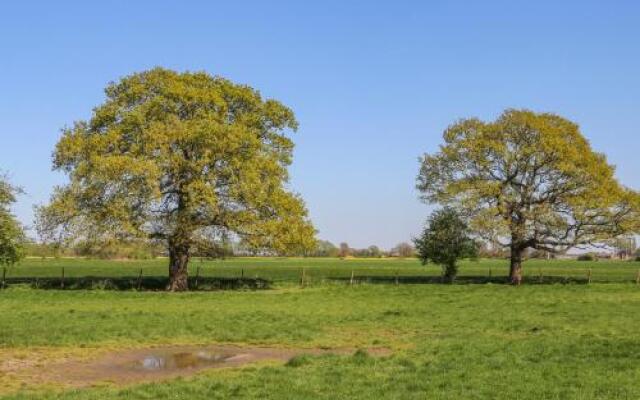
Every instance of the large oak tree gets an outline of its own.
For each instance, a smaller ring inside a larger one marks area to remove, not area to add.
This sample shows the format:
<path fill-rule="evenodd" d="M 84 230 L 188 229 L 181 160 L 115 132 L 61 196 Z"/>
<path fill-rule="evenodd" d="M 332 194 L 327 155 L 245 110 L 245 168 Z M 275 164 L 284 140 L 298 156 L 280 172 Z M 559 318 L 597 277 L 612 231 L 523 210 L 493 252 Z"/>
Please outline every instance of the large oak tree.
<path fill-rule="evenodd" d="M 301 252 L 313 248 L 315 231 L 307 216 L 307 211 L 301 198 L 287 190 L 288 166 L 292 161 L 293 142 L 286 133 L 297 129 L 297 123 L 291 110 L 275 100 L 264 100 L 256 90 L 206 73 L 183 73 L 158 68 L 128 76 L 106 87 L 106 101 L 94 109 L 91 118 L 64 129 L 53 155 L 53 168 L 69 174 L 69 185 L 56 188 L 50 204 L 38 210 L 38 225 L 42 234 L 96 240 L 115 237 L 119 240 L 143 237 L 165 241 L 169 255 L 169 289 L 177 291 L 188 289 L 187 267 L 191 249 L 202 238 L 240 238 L 250 246 L 274 250 L 280 253 Z"/>
<path fill-rule="evenodd" d="M 444 133 L 444 144 L 437 153 L 423 156 L 417 186 L 424 201 L 455 207 L 469 219 L 471 228 L 489 240 L 509 248 L 511 253 L 510 280 L 518 285 L 522 278 L 522 260 L 524 251 L 529 248 L 561 253 L 575 246 L 597 244 L 635 229 L 638 210 L 638 194 L 618 183 L 614 176 L 614 168 L 608 164 L 604 155 L 594 152 L 576 124 L 557 115 L 520 110 L 506 110 L 495 122 L 484 122 L 478 119 L 466 119 L 449 126 Z"/>

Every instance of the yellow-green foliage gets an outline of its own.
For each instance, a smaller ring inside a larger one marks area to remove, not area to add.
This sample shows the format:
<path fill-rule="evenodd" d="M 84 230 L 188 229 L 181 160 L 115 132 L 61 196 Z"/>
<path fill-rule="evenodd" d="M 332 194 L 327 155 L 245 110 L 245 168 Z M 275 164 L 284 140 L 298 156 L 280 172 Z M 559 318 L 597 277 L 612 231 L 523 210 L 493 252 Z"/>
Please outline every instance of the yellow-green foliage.
<path fill-rule="evenodd" d="M 292 159 L 293 143 L 286 133 L 298 128 L 292 110 L 273 100 L 264 100 L 255 89 L 202 73 L 183 73 L 158 68 L 128 76 L 106 88 L 106 101 L 94 109 L 91 119 L 78 122 L 64 132 L 54 151 L 54 169 L 68 173 L 71 183 L 56 190 L 49 205 L 38 210 L 38 225 L 40 233 L 96 241 L 122 240 L 142 236 L 165 240 L 170 245 L 188 249 L 204 230 L 216 237 L 236 234 L 253 246 L 283 252 L 300 252 L 313 247 L 315 232 L 307 216 L 307 211 L 300 197 L 285 189 L 288 178 L 287 168 Z"/>
<path fill-rule="evenodd" d="M 16 263 L 24 256 L 24 250 L 25 236 L 22 227 L 10 210 L 10 205 L 15 202 L 16 194 L 20 192 L 20 189 L 10 184 L 5 177 L 0 176 L 0 265 L 11 265 Z"/>
<path fill-rule="evenodd" d="M 622 186 L 614 177 L 614 167 L 608 164 L 604 155 L 593 151 L 575 123 L 554 114 L 532 112 L 525 110 L 506 110 L 495 122 L 484 122 L 477 119 L 462 120 L 450 126 L 444 133 L 445 143 L 436 154 L 423 156 L 417 185 L 425 201 L 455 206 L 471 218 L 472 228 L 493 240 L 506 239 L 505 245 L 511 245 L 512 252 L 520 252 L 528 247 L 554 251 L 563 250 L 575 245 L 589 243 L 620 235 L 637 227 L 638 193 Z"/>

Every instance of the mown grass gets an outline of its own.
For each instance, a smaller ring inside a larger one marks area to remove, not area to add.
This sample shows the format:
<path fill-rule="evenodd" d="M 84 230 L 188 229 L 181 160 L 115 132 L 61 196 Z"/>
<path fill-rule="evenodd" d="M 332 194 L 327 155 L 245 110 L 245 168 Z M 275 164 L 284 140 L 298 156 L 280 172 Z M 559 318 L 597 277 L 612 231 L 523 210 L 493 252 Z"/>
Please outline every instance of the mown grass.
<path fill-rule="evenodd" d="M 638 319 L 640 288 L 632 283 L 581 285 L 527 285 L 517 288 L 504 285 L 322 285 L 303 289 L 288 287 L 265 291 L 228 291 L 175 294 L 127 291 L 48 291 L 14 288 L 0 292 L 0 346 L 5 349 L 49 348 L 56 351 L 82 346 L 86 348 L 122 347 L 166 343 L 232 343 L 295 347 L 389 347 L 394 355 L 382 358 L 368 357 L 361 352 L 353 356 L 330 355 L 311 357 L 285 365 L 252 366 L 243 369 L 210 371 L 192 378 L 123 388 L 100 388 L 71 391 L 26 391 L 6 397 L 16 399 L 349 399 L 399 398 L 404 399 L 636 399 L 640 397 L 640 333 Z"/>

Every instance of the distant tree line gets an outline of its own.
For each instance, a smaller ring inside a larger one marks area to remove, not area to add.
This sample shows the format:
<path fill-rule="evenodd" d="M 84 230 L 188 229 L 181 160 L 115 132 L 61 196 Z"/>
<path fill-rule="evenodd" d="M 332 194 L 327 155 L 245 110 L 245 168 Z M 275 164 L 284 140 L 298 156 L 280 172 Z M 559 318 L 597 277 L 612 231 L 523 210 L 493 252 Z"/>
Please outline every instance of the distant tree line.
<path fill-rule="evenodd" d="M 306 256 L 310 257 L 363 258 L 400 257 L 406 258 L 413 257 L 416 255 L 414 246 L 406 242 L 400 243 L 389 250 L 383 250 L 375 244 L 364 248 L 352 248 L 346 243 L 341 243 L 337 246 L 330 241 L 318 240 L 315 249 L 307 252 L 278 252 L 270 250 L 257 250 L 239 240 L 227 240 L 223 241 L 212 238 L 203 238 L 195 243 L 191 253 L 192 257 L 203 258 L 224 258 L 238 256 Z M 100 242 L 88 240 L 79 240 L 73 243 L 47 243 L 34 240 L 26 240 L 23 246 L 23 251 L 26 256 L 33 257 L 84 257 L 104 259 L 149 259 L 166 256 L 168 252 L 162 242 L 150 240 L 122 241 L 112 241 Z"/>
<path fill-rule="evenodd" d="M 197 241 L 192 251 L 192 257 L 214 259 L 244 256 L 295 256 L 349 258 L 374 258 L 391 257 L 406 258 L 417 257 L 424 260 L 424 254 L 419 253 L 421 236 L 414 240 L 414 245 L 404 241 L 386 251 L 375 244 L 364 248 L 354 248 L 345 242 L 336 245 L 328 240 L 318 240 L 314 249 L 308 252 L 280 253 L 272 251 L 257 250 L 236 239 L 221 240 L 213 237 L 203 237 Z M 163 242 L 148 240 L 99 242 L 87 240 L 79 240 L 73 243 L 45 243 L 25 238 L 20 245 L 20 254 L 25 256 L 54 258 L 63 257 L 82 257 L 102 259 L 150 259 L 169 256 Z M 581 260 L 586 261 L 615 258 L 625 260 L 635 260 L 640 258 L 640 251 L 637 247 L 635 236 L 616 238 L 609 243 L 605 251 L 593 251 L 575 256 Z M 510 259 L 510 250 L 477 237 L 475 239 L 476 249 L 474 254 L 479 258 L 492 259 Z M 543 250 L 529 249 L 524 256 L 525 259 L 554 259 L 558 255 Z"/>
<path fill-rule="evenodd" d="M 150 259 L 169 256 L 167 247 L 161 241 L 147 240 L 133 240 L 121 241 L 113 240 L 102 242 L 87 240 L 78 240 L 72 243 L 52 242 L 44 242 L 33 240 L 27 240 L 22 244 L 23 253 L 29 257 L 57 258 L 64 257 L 81 257 L 103 259 L 131 259 L 135 260 Z M 280 253 L 275 251 L 256 249 L 240 241 L 220 241 L 203 238 L 195 242 L 191 251 L 191 257 L 199 258 L 222 259 L 237 256 L 304 256 L 304 253 Z"/>
<path fill-rule="evenodd" d="M 401 242 L 389 250 L 384 250 L 376 245 L 372 245 L 365 248 L 352 248 L 347 242 L 342 242 L 337 246 L 331 242 L 326 240 L 319 240 L 315 249 L 307 255 L 315 257 L 333 257 L 346 258 L 350 257 L 359 258 L 403 257 L 414 257 L 416 253 L 413 245 L 407 242 Z"/>
<path fill-rule="evenodd" d="M 59 243 L 45 243 L 32 240 L 27 240 L 23 246 L 25 255 L 29 257 L 55 258 L 68 257 L 82 257 L 102 259 L 132 259 L 136 260 L 151 259 L 165 255 L 166 253 L 162 245 L 158 243 L 143 241 L 118 242 L 98 243 L 86 240 L 77 242 L 70 245 L 63 245 Z"/>

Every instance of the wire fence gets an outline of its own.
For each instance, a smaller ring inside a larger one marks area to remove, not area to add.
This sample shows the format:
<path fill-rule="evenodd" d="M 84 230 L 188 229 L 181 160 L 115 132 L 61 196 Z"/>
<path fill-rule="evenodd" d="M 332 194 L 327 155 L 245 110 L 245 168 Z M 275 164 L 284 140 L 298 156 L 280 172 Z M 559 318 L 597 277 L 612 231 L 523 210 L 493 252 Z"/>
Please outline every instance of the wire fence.
<path fill-rule="evenodd" d="M 314 266 L 309 267 L 273 266 L 216 266 L 194 263 L 189 269 L 189 287 L 193 290 L 235 290 L 242 289 L 255 290 L 286 286 L 309 287 L 323 285 L 346 285 L 350 286 L 368 284 L 405 285 L 410 284 L 438 284 L 447 283 L 437 267 L 406 266 L 394 268 L 387 266 L 361 266 L 354 268 Z M 89 268 L 85 266 L 73 266 L 34 268 L 2 268 L 0 283 L 0 289 L 21 285 L 39 289 L 80 290 L 102 289 L 107 290 L 164 290 L 168 284 L 167 269 L 156 265 L 137 268 L 135 264 L 124 266 L 119 265 L 106 268 Z M 540 265 L 524 269 L 523 284 L 581 284 L 604 283 L 632 283 L 640 286 L 640 269 L 635 262 L 611 267 L 603 264 L 578 268 L 574 266 Z M 504 284 L 509 282 L 507 266 L 501 265 L 471 265 L 461 269 L 453 284 Z"/>

